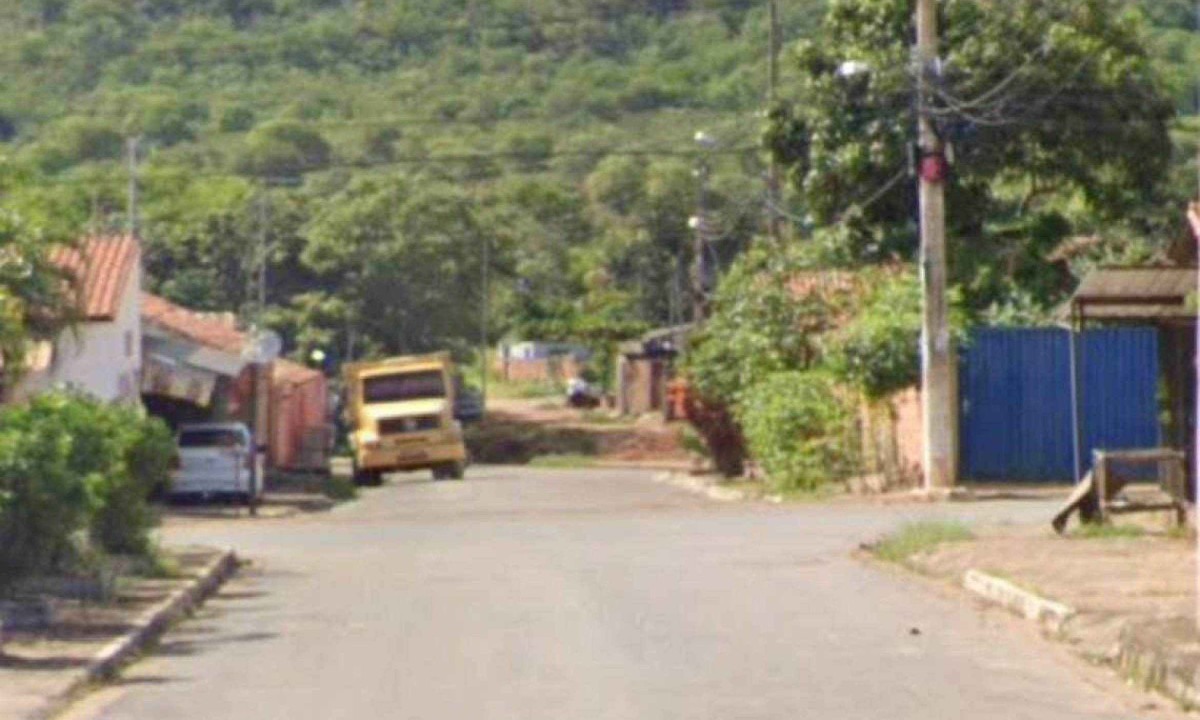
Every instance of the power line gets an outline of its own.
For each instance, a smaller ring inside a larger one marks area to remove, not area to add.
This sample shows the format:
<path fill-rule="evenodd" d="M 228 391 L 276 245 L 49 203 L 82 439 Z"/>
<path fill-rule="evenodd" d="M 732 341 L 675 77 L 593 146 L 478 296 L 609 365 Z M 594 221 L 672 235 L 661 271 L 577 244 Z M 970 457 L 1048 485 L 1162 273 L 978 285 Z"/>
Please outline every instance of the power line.
<path fill-rule="evenodd" d="M 572 151 L 553 151 L 547 154 L 535 154 L 512 151 L 397 157 L 385 161 L 358 163 L 352 162 L 338 162 L 299 171 L 293 176 L 265 176 L 246 173 L 200 169 L 189 170 L 179 166 L 149 167 L 149 174 L 142 177 L 142 185 L 153 181 L 155 169 L 186 171 L 187 177 L 223 178 L 270 182 L 285 184 L 300 177 L 338 170 L 365 170 L 413 165 L 424 166 L 442 163 L 467 163 L 506 159 L 542 161 L 568 157 L 594 157 L 601 158 L 609 156 L 644 158 L 668 157 L 673 158 L 692 158 L 702 155 L 720 155 L 729 156 L 744 155 L 760 151 L 760 147 L 745 145 L 708 150 L 659 148 L 625 148 Z M 33 180 L 26 178 L 26 184 L 39 185 L 64 184 L 96 184 L 104 181 L 93 178 L 51 176 Z"/>

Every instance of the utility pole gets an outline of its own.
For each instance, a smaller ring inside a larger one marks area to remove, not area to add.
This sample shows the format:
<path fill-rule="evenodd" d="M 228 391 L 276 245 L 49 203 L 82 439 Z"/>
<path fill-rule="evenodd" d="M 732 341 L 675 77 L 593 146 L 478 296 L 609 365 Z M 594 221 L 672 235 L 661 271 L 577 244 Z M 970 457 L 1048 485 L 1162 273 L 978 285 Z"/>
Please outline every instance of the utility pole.
<path fill-rule="evenodd" d="M 695 172 L 699 182 L 697 214 L 689 220 L 689 225 L 693 232 L 693 251 L 694 257 L 692 277 L 693 310 L 692 317 L 693 322 L 699 324 L 708 316 L 709 276 L 710 272 L 707 254 L 707 235 L 709 222 L 707 205 L 708 185 L 711 171 L 707 157 L 703 157 Z M 705 133 L 700 132 L 695 135 L 697 143 L 709 150 L 714 144 L 712 138 Z"/>
<path fill-rule="evenodd" d="M 1200 424 L 1197 420 L 1200 416 L 1200 393 L 1196 393 L 1193 422 L 1195 426 L 1193 444 L 1193 452 L 1195 492 L 1195 501 L 1193 513 L 1193 527 L 1196 531 L 1195 580 L 1196 624 L 1200 629 Z M 1188 216 L 1193 228 L 1196 242 L 1200 251 L 1200 201 L 1189 210 Z M 1200 136 L 1197 140 L 1197 164 L 1198 198 L 1200 200 Z M 1200 75 L 1196 80 L 1195 100 L 1197 112 L 1200 112 Z M 1196 1 L 1196 32 L 1200 36 L 1200 0 Z M 1193 374 L 1200 378 L 1200 357 L 1193 357 Z M 1200 316 L 1198 316 L 1195 349 L 1200 353 Z M 1196 288 L 1200 289 L 1200 275 L 1198 275 Z"/>
<path fill-rule="evenodd" d="M 780 47 L 780 27 L 777 0 L 768 0 L 769 22 L 769 43 L 767 109 L 768 113 L 775 107 L 777 101 Z M 781 203 L 781 180 L 778 164 L 772 151 L 768 159 L 767 215 L 769 235 L 777 248 L 781 237 L 781 220 L 779 210 Z"/>
<path fill-rule="evenodd" d="M 921 342 L 924 449 L 924 490 L 931 491 L 952 487 L 955 482 L 955 455 L 954 368 L 946 298 L 947 273 L 946 264 L 944 184 L 948 169 L 943 144 L 938 136 L 931 111 L 931 83 L 938 71 L 938 35 L 937 0 L 916 0 L 917 46 L 916 50 L 919 136 L 920 272 L 923 291 L 923 316 Z"/>
<path fill-rule="evenodd" d="M 482 251 L 481 282 L 482 287 L 481 302 L 480 333 L 480 347 L 481 367 L 480 372 L 481 394 L 481 401 L 486 408 L 489 369 L 488 364 L 489 336 L 489 309 L 490 275 L 489 271 L 490 259 L 490 241 L 485 233 L 482 237 Z"/>
<path fill-rule="evenodd" d="M 130 236 L 137 238 L 139 234 L 139 157 L 140 137 L 134 136 L 126 140 L 128 176 L 127 217 L 127 229 Z"/>
<path fill-rule="evenodd" d="M 267 300 L 268 265 L 270 256 L 268 219 L 269 215 L 268 199 L 264 191 L 259 201 L 258 214 L 259 223 L 256 292 L 256 307 L 254 323 L 261 332 L 263 328 L 263 321 Z"/>

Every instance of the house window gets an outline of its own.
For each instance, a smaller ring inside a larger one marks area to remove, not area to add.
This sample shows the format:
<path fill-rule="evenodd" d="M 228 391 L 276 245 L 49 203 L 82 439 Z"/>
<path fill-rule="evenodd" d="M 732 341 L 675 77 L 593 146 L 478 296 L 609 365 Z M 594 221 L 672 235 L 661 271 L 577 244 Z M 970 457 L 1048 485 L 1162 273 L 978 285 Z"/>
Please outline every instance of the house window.
<path fill-rule="evenodd" d="M 134 335 L 132 330 L 130 330 L 125 332 L 124 336 L 125 350 L 125 357 L 132 357 L 134 353 Z"/>

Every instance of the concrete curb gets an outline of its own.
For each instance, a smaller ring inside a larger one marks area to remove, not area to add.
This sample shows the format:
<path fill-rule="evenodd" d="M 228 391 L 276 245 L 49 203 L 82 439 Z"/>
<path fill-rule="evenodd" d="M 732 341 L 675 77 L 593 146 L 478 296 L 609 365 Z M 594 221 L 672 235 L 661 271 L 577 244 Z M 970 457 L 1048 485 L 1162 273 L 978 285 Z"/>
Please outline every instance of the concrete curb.
<path fill-rule="evenodd" d="M 1075 610 L 1067 605 L 1043 597 L 1003 579 L 975 569 L 969 569 L 962 578 L 964 588 L 990 602 L 1001 606 L 1027 619 L 1036 621 L 1049 630 L 1055 633 L 1060 633 L 1065 625 L 1075 614 Z"/>
<path fill-rule="evenodd" d="M 238 558 L 232 549 L 226 549 L 185 586 L 175 590 L 166 598 L 142 613 L 131 625 L 131 629 L 123 636 L 114 640 L 103 648 L 82 668 L 63 690 L 47 701 L 44 707 L 29 716 L 27 720 L 49 720 L 63 711 L 88 685 L 110 679 L 130 660 L 158 638 L 176 621 L 199 606 L 219 588 L 238 568 Z"/>
<path fill-rule="evenodd" d="M 1115 661 L 1116 667 L 1127 680 L 1145 690 L 1156 691 L 1180 703 L 1185 707 L 1194 708 L 1200 706 L 1200 669 L 1194 646 L 1181 651 L 1177 646 L 1173 653 L 1170 644 L 1164 641 L 1147 625 L 1126 624 L 1121 630 Z M 1189 633 L 1194 632 L 1192 619 L 1188 618 L 1178 618 L 1167 622 L 1182 625 Z"/>
<path fill-rule="evenodd" d="M 759 499 L 757 495 L 735 488 L 724 487 L 707 479 L 703 476 L 697 476 L 674 472 L 662 472 L 654 475 L 653 480 L 658 483 L 670 485 L 674 487 L 701 495 L 718 502 L 744 502 Z"/>

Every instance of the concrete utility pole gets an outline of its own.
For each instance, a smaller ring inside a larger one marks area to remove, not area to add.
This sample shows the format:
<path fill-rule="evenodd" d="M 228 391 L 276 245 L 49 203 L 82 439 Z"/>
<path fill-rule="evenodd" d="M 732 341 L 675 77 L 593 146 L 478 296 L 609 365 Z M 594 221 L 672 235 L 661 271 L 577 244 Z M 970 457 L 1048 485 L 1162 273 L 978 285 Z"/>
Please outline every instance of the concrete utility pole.
<path fill-rule="evenodd" d="M 127 138 L 126 148 L 127 152 L 128 176 L 127 216 L 127 228 L 130 235 L 135 238 L 139 236 L 139 160 L 140 136 Z"/>
<path fill-rule="evenodd" d="M 709 292 L 711 288 L 708 249 L 709 216 L 708 209 L 708 186 L 711 173 L 709 159 L 706 155 L 702 156 L 695 172 L 699 182 L 697 214 L 689 220 L 689 225 L 693 232 L 693 249 L 694 257 L 692 279 L 693 308 L 692 319 L 694 323 L 700 323 L 707 317 L 709 308 Z M 711 150 L 717 146 L 716 140 L 706 132 L 700 131 L 695 134 L 695 142 L 704 150 Z"/>
<path fill-rule="evenodd" d="M 920 269 L 923 292 L 923 317 L 921 342 L 924 449 L 924 490 L 929 491 L 951 487 L 955 484 L 956 464 L 954 441 L 955 436 L 954 361 L 947 314 L 944 184 L 947 172 L 947 164 L 943 145 L 937 134 L 930 108 L 932 80 L 938 72 L 937 0 L 918 0 L 916 8 L 917 44 L 916 48 L 920 161 L 919 165 L 920 245 Z"/>
<path fill-rule="evenodd" d="M 777 0 L 768 0 L 769 20 L 769 45 L 767 107 L 768 113 L 775 105 L 777 100 L 780 46 L 780 27 Z M 779 211 L 781 203 L 781 180 L 778 164 L 772 152 L 768 160 L 767 217 L 769 235 L 777 247 L 781 237 L 781 219 Z"/>
<path fill-rule="evenodd" d="M 490 241 L 486 234 L 482 238 L 481 292 L 480 343 L 481 367 L 480 375 L 481 393 L 481 401 L 486 408 L 488 385 L 489 363 L 488 359 L 489 343 L 489 305 L 490 283 L 489 267 L 490 263 Z"/>
<path fill-rule="evenodd" d="M 1192 517 L 1197 543 L 1195 560 L 1196 566 L 1195 579 L 1196 625 L 1200 630 L 1200 393 L 1196 393 L 1193 423 L 1195 427 L 1193 452 L 1195 492 Z M 1200 201 L 1189 208 L 1188 217 L 1198 248 L 1200 252 Z M 1200 356 L 1193 357 L 1193 372 L 1200 387 Z M 1200 200 L 1200 138 L 1197 146 L 1198 200 Z M 1200 315 L 1198 313 L 1196 335 L 1196 351 L 1200 354 Z M 1195 101 L 1197 110 L 1200 113 L 1200 75 L 1197 80 Z M 1196 2 L 1196 32 L 1200 35 L 1200 0 Z M 1200 290 L 1200 275 L 1196 287 Z"/>

